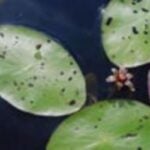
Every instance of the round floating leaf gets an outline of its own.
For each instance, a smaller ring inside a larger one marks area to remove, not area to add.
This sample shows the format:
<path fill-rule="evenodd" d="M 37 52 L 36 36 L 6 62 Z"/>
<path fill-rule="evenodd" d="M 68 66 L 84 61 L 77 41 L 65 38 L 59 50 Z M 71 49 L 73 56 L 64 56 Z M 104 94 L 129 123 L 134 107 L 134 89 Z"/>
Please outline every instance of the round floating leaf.
<path fill-rule="evenodd" d="M 64 122 L 62 124 L 56 131 L 50 140 L 47 146 L 47 150 L 105 150 L 149 150 L 150 144 L 149 140 L 150 138 L 150 108 L 138 102 L 134 101 L 119 100 L 117 101 L 106 101 L 98 103 L 83 110 L 77 113 L 68 119 Z"/>
<path fill-rule="evenodd" d="M 134 67 L 145 64 L 150 62 L 150 8 L 150 4 L 149 0 L 111 0 L 108 6 L 103 12 L 102 35 L 104 47 L 109 59 L 117 65 L 127 67 Z"/>
<path fill-rule="evenodd" d="M 55 116 L 68 114 L 77 111 L 81 108 L 85 101 L 86 97 L 85 86 L 85 82 L 82 74 L 76 62 L 61 45 L 42 33 L 35 31 L 31 29 L 19 26 L 4 25 L 0 27 L 0 96 L 8 102 L 19 109 L 33 114 L 40 115 L 50 115 Z"/>

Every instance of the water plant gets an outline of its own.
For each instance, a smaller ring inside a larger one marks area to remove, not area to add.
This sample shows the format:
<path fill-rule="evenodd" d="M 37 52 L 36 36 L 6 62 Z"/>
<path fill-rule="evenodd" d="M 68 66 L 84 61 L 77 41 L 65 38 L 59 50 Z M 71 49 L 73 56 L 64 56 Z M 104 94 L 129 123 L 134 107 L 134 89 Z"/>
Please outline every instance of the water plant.
<path fill-rule="evenodd" d="M 126 68 L 119 68 L 118 70 L 115 68 L 113 68 L 111 69 L 113 74 L 109 76 L 106 78 L 106 82 L 111 83 L 115 83 L 115 85 L 117 88 L 117 90 L 121 90 L 122 88 L 126 86 L 127 87 L 128 87 L 131 92 L 134 92 L 135 90 L 135 88 L 131 80 L 132 80 L 133 76 L 131 73 L 130 74 Z"/>
<path fill-rule="evenodd" d="M 83 105 L 85 101 L 86 97 L 86 91 L 84 78 L 82 74 L 78 65 L 70 54 L 59 44 L 50 37 L 40 32 L 34 30 L 27 27 L 8 25 L 1 25 L 0 28 L 0 92 L 0 96 L 9 103 L 19 109 L 37 115 L 52 116 L 65 115 L 79 110 Z"/>
<path fill-rule="evenodd" d="M 74 150 L 78 149 L 79 150 L 87 149 L 88 150 L 100 150 L 98 149 L 107 150 L 109 149 L 114 150 L 118 150 L 135 149 L 140 150 L 145 149 L 149 149 L 149 140 L 148 142 L 150 131 L 149 133 L 150 125 L 150 111 L 149 107 L 136 101 L 121 99 L 116 100 L 106 100 L 89 107 L 75 114 L 65 121 L 60 126 L 56 131 L 50 140 L 47 146 L 47 150 L 51 149 L 56 150 L 62 149 L 67 150 L 71 149 Z M 146 64 L 150 63 L 149 40 L 150 36 L 149 35 L 149 19 L 150 15 L 149 10 L 150 4 L 147 0 L 143 1 L 131 0 L 111 0 L 107 7 L 102 12 L 103 17 L 102 26 L 102 38 L 105 52 L 112 63 L 113 62 L 120 69 L 112 69 L 113 75 L 111 75 L 105 80 L 108 82 L 113 82 L 120 89 L 126 85 L 132 92 L 136 90 L 131 80 L 134 76 L 128 72 L 126 68 L 131 68 L 140 66 Z"/>
<path fill-rule="evenodd" d="M 115 100 L 106 99 L 101 102 L 97 102 L 98 94 L 98 83 L 97 75 L 90 73 L 84 77 L 78 64 L 73 57 L 59 42 L 44 33 L 28 27 L 15 25 L 0 25 L 0 97 L 18 109 L 35 115 L 46 116 L 62 116 L 77 112 L 77 113 L 71 116 L 62 123 L 50 138 L 45 150 L 132 150 L 148 150 L 150 146 L 149 142 L 150 136 L 150 111 L 149 106 L 131 99 L 113 99 Z M 102 12 L 103 19 L 100 26 L 102 35 L 102 42 L 106 53 L 108 57 L 119 69 L 112 69 L 112 74 L 106 78 L 106 82 L 114 83 L 117 88 L 117 92 L 127 86 L 131 93 L 137 90 L 132 80 L 134 76 L 128 68 L 136 67 L 150 63 L 150 53 L 149 49 L 150 43 L 150 30 L 149 26 L 150 22 L 150 5 L 149 0 L 111 0 L 107 7 Z M 148 93 L 150 98 L 150 71 L 148 77 Z M 87 104 L 93 104 L 79 111 L 87 100 Z"/>
<path fill-rule="evenodd" d="M 150 53 L 149 49 L 150 45 L 150 19 L 149 21 L 150 15 L 150 10 L 149 12 L 150 5 L 149 0 L 111 0 L 107 7 L 102 11 L 103 18 L 102 27 L 102 36 L 104 48 L 106 53 L 110 60 L 118 66 L 129 67 L 135 67 L 149 63 L 150 63 Z"/>
<path fill-rule="evenodd" d="M 58 128 L 50 140 L 47 146 L 46 150 L 71 150 L 69 149 L 76 150 L 131 150 L 135 149 L 140 150 L 148 150 L 150 145 L 149 141 L 150 137 L 150 110 L 148 106 L 132 100 L 119 99 L 117 100 L 106 100 L 93 105 L 86 108 L 72 116 L 68 119 L 63 122 Z"/>

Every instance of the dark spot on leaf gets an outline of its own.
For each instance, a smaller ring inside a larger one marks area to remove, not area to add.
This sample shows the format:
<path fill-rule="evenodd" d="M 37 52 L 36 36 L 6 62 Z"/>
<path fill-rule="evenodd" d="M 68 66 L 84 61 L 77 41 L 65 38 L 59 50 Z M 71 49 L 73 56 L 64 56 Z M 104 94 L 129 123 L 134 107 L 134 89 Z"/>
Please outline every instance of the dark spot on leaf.
<path fill-rule="evenodd" d="M 139 119 L 139 122 L 143 122 L 143 120 L 141 119 Z"/>
<path fill-rule="evenodd" d="M 50 43 L 52 41 L 49 39 L 48 38 L 47 43 Z"/>
<path fill-rule="evenodd" d="M 149 33 L 146 31 L 144 31 L 144 34 L 147 35 Z"/>
<path fill-rule="evenodd" d="M 79 130 L 79 127 L 76 127 L 75 130 Z"/>
<path fill-rule="evenodd" d="M 95 129 L 99 127 L 97 126 L 96 124 L 94 127 Z"/>
<path fill-rule="evenodd" d="M 132 49 L 132 50 L 129 51 L 132 53 L 136 52 Z"/>
<path fill-rule="evenodd" d="M 29 83 L 28 86 L 30 87 L 34 87 L 34 84 L 33 83 Z"/>
<path fill-rule="evenodd" d="M 74 69 L 73 74 L 76 75 L 77 73 L 76 69 L 75 71 Z"/>
<path fill-rule="evenodd" d="M 142 150 L 142 147 L 138 147 L 137 150 Z"/>
<path fill-rule="evenodd" d="M 109 17 L 106 22 L 107 27 L 108 26 L 112 23 L 113 19 L 112 17 Z"/>
<path fill-rule="evenodd" d="M 120 0 L 120 2 L 124 3 L 124 0 Z"/>
<path fill-rule="evenodd" d="M 98 121 L 101 121 L 103 119 L 99 118 L 98 117 Z"/>
<path fill-rule="evenodd" d="M 125 37 L 123 35 L 122 40 L 125 40 Z"/>
<path fill-rule="evenodd" d="M 60 73 L 61 76 L 65 74 L 64 73 L 62 70 Z"/>
<path fill-rule="evenodd" d="M 99 108 L 103 108 L 103 105 L 101 104 L 100 103 Z"/>
<path fill-rule="evenodd" d="M 77 97 L 79 95 L 79 91 L 77 89 L 76 93 Z"/>
<path fill-rule="evenodd" d="M 144 8 L 142 8 L 142 11 L 146 13 L 150 12 L 149 11 L 148 9 Z"/>
<path fill-rule="evenodd" d="M 7 55 L 5 54 L 8 52 L 4 51 L 2 53 L 3 55 Z"/>
<path fill-rule="evenodd" d="M 72 79 L 74 78 L 70 77 L 69 76 L 68 81 L 72 81 Z"/>
<path fill-rule="evenodd" d="M 43 62 L 42 61 L 41 66 L 44 66 L 46 64 Z"/>
<path fill-rule="evenodd" d="M 132 5 L 136 5 L 136 3 L 134 2 L 132 2 Z"/>
<path fill-rule="evenodd" d="M 145 29 L 148 29 L 149 28 L 148 24 L 145 24 Z"/>
<path fill-rule="evenodd" d="M 76 101 L 75 100 L 71 100 L 69 103 L 70 106 L 72 106 L 76 104 Z"/>
<path fill-rule="evenodd" d="M 137 14 L 139 12 L 137 10 L 133 10 L 133 13 Z"/>
<path fill-rule="evenodd" d="M 139 125 L 137 128 L 137 130 L 141 130 L 143 127 L 143 125 Z"/>
<path fill-rule="evenodd" d="M 116 56 L 115 53 L 114 55 L 113 53 L 112 58 L 114 58 L 115 60 Z"/>
<path fill-rule="evenodd" d="M 14 37 L 17 39 L 19 39 L 19 37 L 17 36 Z"/>
<path fill-rule="evenodd" d="M 3 59 L 5 59 L 6 53 L 8 52 L 4 51 L 3 51 L 1 55 L 0 53 L 0 58 Z"/>
<path fill-rule="evenodd" d="M 128 36 L 128 39 L 131 39 L 131 36 Z"/>
<path fill-rule="evenodd" d="M 21 100 L 24 101 L 25 99 L 25 97 L 22 97 Z"/>
<path fill-rule="evenodd" d="M 132 0 L 138 3 L 142 2 L 142 0 Z"/>
<path fill-rule="evenodd" d="M 0 32 L 0 37 L 4 38 L 2 37 L 4 37 L 4 33 Z"/>
<path fill-rule="evenodd" d="M 42 58 L 41 52 L 39 51 L 40 52 L 36 52 L 34 55 L 34 56 L 37 60 L 41 60 Z"/>
<path fill-rule="evenodd" d="M 132 28 L 133 34 L 138 34 L 139 33 L 136 27 L 134 25 Z"/>
<path fill-rule="evenodd" d="M 38 50 L 43 46 L 41 44 L 37 44 L 36 47 L 37 51 Z"/>
<path fill-rule="evenodd" d="M 73 62 L 70 62 L 70 65 L 73 65 Z"/>
<path fill-rule="evenodd" d="M 137 133 L 127 133 L 127 134 L 122 136 L 122 138 L 132 138 L 137 136 Z"/>
<path fill-rule="evenodd" d="M 5 55 L 0 54 L 0 58 L 2 59 L 5 59 Z"/>
<path fill-rule="evenodd" d="M 30 104 L 33 104 L 35 102 L 32 100 L 31 99 Z"/>
<path fill-rule="evenodd" d="M 15 81 L 13 81 L 14 86 L 18 86 L 18 83 Z"/>
<path fill-rule="evenodd" d="M 14 45 L 17 45 L 18 41 L 16 41 L 15 40 Z"/>
<path fill-rule="evenodd" d="M 63 93 L 67 90 L 64 88 L 62 88 L 61 91 Z"/>
<path fill-rule="evenodd" d="M 142 117 L 144 118 L 142 119 L 148 120 L 149 118 L 150 117 L 146 115 Z"/>
<path fill-rule="evenodd" d="M 33 79 L 36 80 L 37 80 L 37 76 L 33 76 Z"/>

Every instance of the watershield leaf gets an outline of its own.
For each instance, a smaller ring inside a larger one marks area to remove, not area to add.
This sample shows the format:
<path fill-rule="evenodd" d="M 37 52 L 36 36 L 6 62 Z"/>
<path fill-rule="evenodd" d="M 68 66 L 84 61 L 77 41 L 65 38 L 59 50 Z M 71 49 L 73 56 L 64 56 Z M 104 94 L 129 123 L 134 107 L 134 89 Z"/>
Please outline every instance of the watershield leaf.
<path fill-rule="evenodd" d="M 33 114 L 40 115 L 49 115 L 54 116 L 63 115 L 67 114 L 72 113 L 80 109 L 84 103 L 86 98 L 85 86 L 85 82 L 82 74 L 77 64 L 73 58 L 62 46 L 44 34 L 25 27 L 20 26 L 6 25 L 2 25 L 0 28 L 0 96 L 9 103 L 19 109 Z"/>
<path fill-rule="evenodd" d="M 98 103 L 86 108 L 79 112 L 74 115 L 65 121 L 60 126 L 56 131 L 50 140 L 47 146 L 47 150 L 105 150 L 149 150 L 150 144 L 149 140 L 150 138 L 150 108 L 138 102 L 134 101 L 120 100 L 114 101 L 105 101 Z"/>
<path fill-rule="evenodd" d="M 130 67 L 136 67 L 150 62 L 150 4 L 149 0 L 111 0 L 106 9 L 104 9 L 103 13 L 102 32 L 103 32 L 102 36 L 104 48 L 106 52 L 107 55 L 112 62 L 119 66 Z"/>

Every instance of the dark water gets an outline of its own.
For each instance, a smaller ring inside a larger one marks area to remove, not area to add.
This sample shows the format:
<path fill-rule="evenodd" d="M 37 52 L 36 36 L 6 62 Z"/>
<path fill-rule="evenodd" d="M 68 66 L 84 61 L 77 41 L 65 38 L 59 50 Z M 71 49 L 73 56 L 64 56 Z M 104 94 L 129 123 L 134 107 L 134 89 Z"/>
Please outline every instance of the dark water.
<path fill-rule="evenodd" d="M 5 2 L 0 5 L 0 23 L 3 24 L 7 23 L 12 24 L 19 24 L 28 26 L 40 30 L 45 33 L 50 35 L 54 38 L 60 41 L 72 54 L 75 58 L 79 64 L 85 75 L 92 72 L 96 75 L 97 79 L 97 87 L 98 97 L 100 100 L 106 98 L 110 95 L 109 89 L 109 85 L 105 82 L 105 78 L 110 74 L 110 68 L 113 66 L 108 60 L 104 53 L 102 44 L 99 43 L 101 38 L 99 33 L 99 29 L 101 20 L 101 16 L 99 14 L 99 9 L 107 5 L 108 0 L 5 0 Z M 0 99 L 0 150 L 44 150 L 47 141 L 59 124 L 65 117 L 54 118 L 50 118 L 36 117 L 19 111 L 12 107 L 4 101 Z M 136 92 L 130 96 L 126 90 L 113 95 L 109 98 L 113 98 L 122 97 L 128 98 L 130 97 L 136 99 L 145 103 L 149 103 L 148 102 L 146 79 L 147 75 L 147 71 L 150 67 L 149 65 L 145 65 L 145 66 L 130 70 L 135 76 L 134 83 L 136 87 Z"/>

